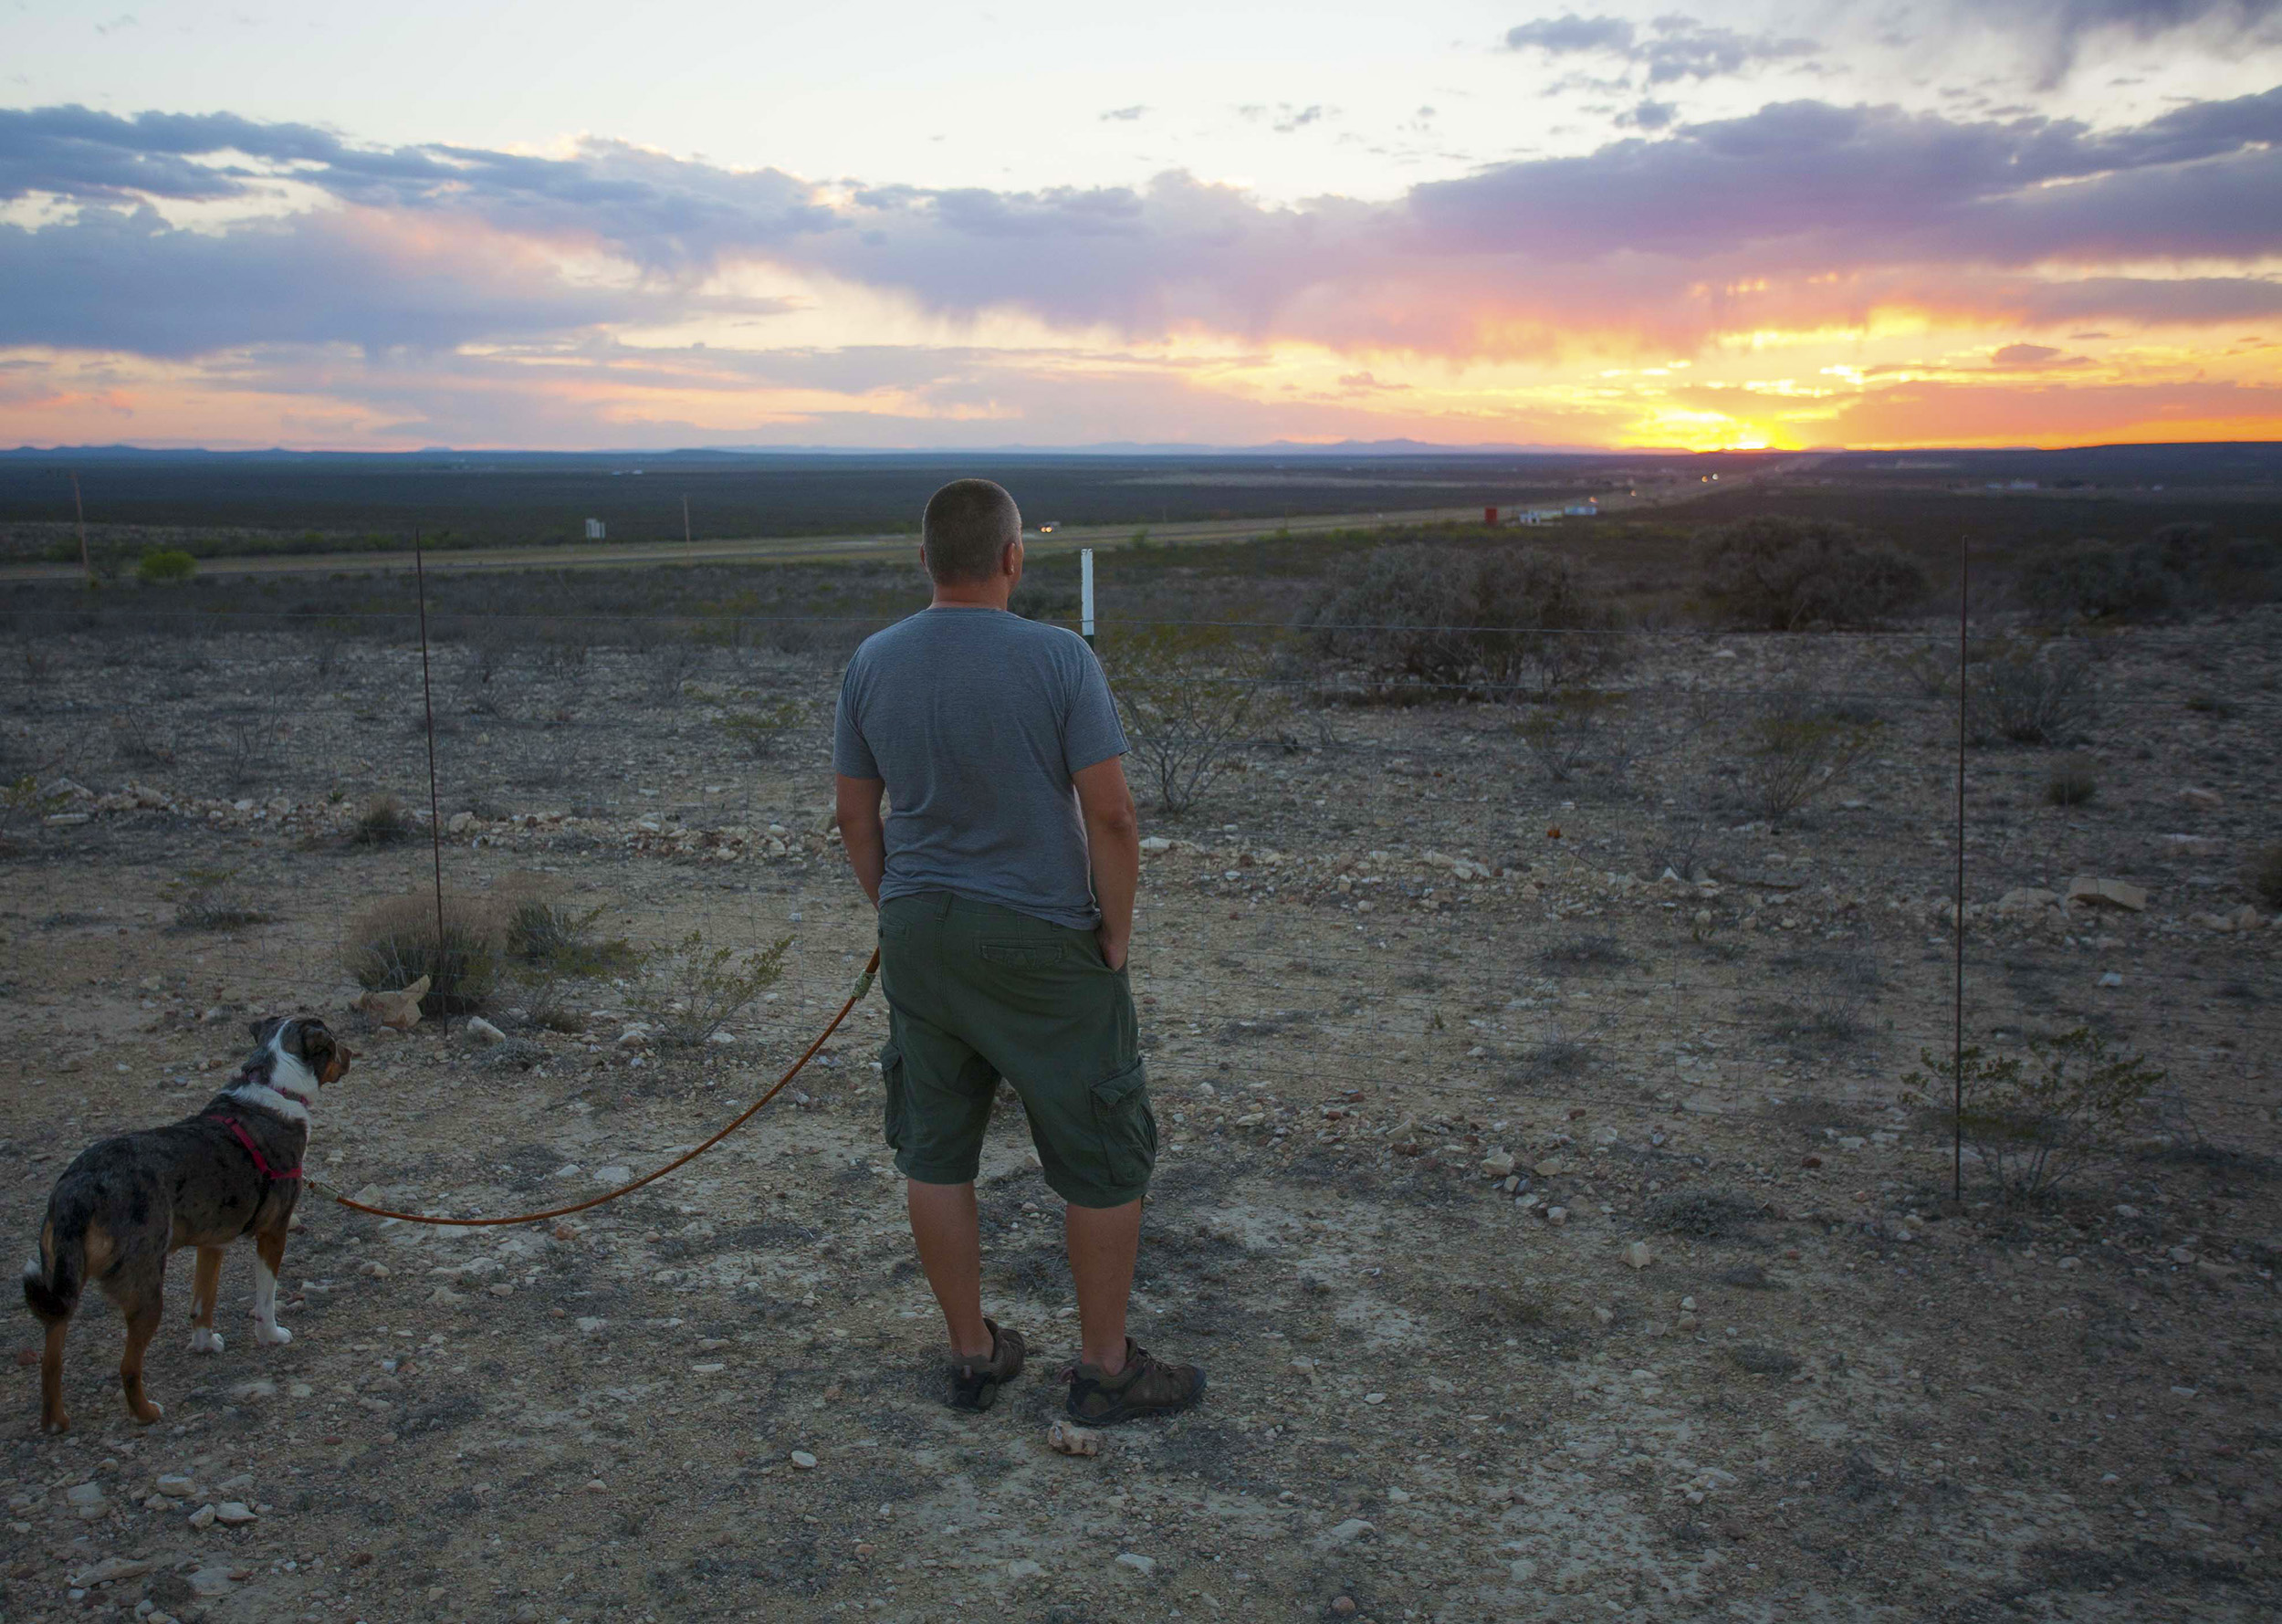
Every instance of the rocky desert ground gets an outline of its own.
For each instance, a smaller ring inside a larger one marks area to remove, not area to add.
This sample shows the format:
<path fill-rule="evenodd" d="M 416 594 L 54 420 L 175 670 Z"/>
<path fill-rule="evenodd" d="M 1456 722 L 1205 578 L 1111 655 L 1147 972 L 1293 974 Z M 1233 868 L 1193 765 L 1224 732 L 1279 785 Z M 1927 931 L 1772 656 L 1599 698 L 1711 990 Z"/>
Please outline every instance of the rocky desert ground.
<path fill-rule="evenodd" d="M 188 1353 L 186 1264 L 149 1377 L 165 1419 L 139 1429 L 117 1399 L 118 1317 L 92 1295 L 71 1334 L 69 1435 L 38 1433 L 35 1323 L 24 1314 L 0 1442 L 0 1617 L 288 1620 L 1042 1619 L 2246 1619 L 2282 1610 L 2277 1288 L 2281 931 L 2242 866 L 2274 840 L 2282 620 L 2270 611 L 2103 638 L 2085 737 L 2071 750 L 1979 745 L 1968 752 L 1966 1036 L 1994 1052 L 2087 1025 L 2165 1070 L 2160 1107 L 2048 1205 L 2006 1208 L 1973 1158 L 1956 1204 L 1948 1125 L 1905 1097 L 1904 1077 L 1952 1037 L 1956 727 L 1939 626 L 1920 636 L 1645 638 L 1620 680 L 1633 697 L 1551 774 L 1504 705 L 1294 706 L 1181 816 L 1151 812 L 1135 969 L 1165 1147 L 1141 1261 L 1135 1334 L 1210 1371 L 1205 1405 L 1072 1459 L 1045 1441 L 1073 1340 L 1056 1210 L 1008 1104 L 982 1182 L 988 1300 L 1033 1346 L 1031 1370 L 981 1418 L 941 1406 L 935 1319 L 878 1132 L 876 991 L 814 1067 L 722 1148 L 633 1198 L 557 1222 L 506 1231 L 415 1228 L 306 1200 L 284 1273 L 289 1346 Z M 754 1098 L 836 1005 L 870 946 L 869 915 L 822 821 L 833 661 L 819 654 L 445 645 L 434 656 L 445 885 L 470 898 L 544 897 L 636 944 L 791 945 L 783 980 L 696 1050 L 634 1032 L 642 971 L 497 992 L 482 1040 L 460 1018 L 395 1034 L 354 1014 L 343 953 L 364 910 L 431 883 L 418 649 L 251 631 L 189 640 L 43 634 L 10 646 L 5 776 L 16 780 L 0 899 L 0 1197 L 22 1252 L 57 1173 L 90 1140 L 199 1107 L 267 1012 L 320 1012 L 359 1053 L 319 1112 L 311 1169 L 365 1198 L 458 1217 L 562 1204 L 662 1162 Z M 1735 719 L 1794 683 L 1878 732 L 1869 755 L 1794 814 L 1771 822 L 1742 797 Z M 413 839 L 358 844 L 356 823 L 376 793 L 410 809 Z M 2055 806 L 2046 786 L 2064 752 L 2086 756 L 2095 798 Z M 232 1257 L 224 1315 L 242 1334 L 251 1263 Z"/>

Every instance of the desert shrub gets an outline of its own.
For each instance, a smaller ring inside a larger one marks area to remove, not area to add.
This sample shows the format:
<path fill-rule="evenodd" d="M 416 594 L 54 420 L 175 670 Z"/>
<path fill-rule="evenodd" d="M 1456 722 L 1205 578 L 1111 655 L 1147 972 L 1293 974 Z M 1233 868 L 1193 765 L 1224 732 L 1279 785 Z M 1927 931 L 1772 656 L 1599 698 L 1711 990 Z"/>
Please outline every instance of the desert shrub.
<path fill-rule="evenodd" d="M 1284 709 L 1281 696 L 1264 686 L 1255 655 L 1234 643 L 1225 632 L 1203 628 L 1160 625 L 1121 631 L 1104 640 L 1104 655 L 1119 715 L 1132 748 L 1129 760 L 1142 790 L 1162 812 L 1178 812 L 1188 808 L 1231 767 L 1239 742 L 1262 729 L 1272 730 Z"/>
<path fill-rule="evenodd" d="M 651 957 L 633 1001 L 634 1011 L 665 1046 L 701 1046 L 780 979 L 791 938 L 784 937 L 764 950 L 740 955 L 728 946 L 707 948 L 700 930 L 694 930 L 683 941 Z"/>
<path fill-rule="evenodd" d="M 1556 693 L 1531 709 L 1515 726 L 1515 733 L 1550 781 L 1558 783 L 1571 781 L 1581 767 L 1596 759 L 1625 755 L 1621 742 L 1612 739 L 1612 729 L 1628 699 L 1624 694 L 1582 689 Z"/>
<path fill-rule="evenodd" d="M 1907 647 L 1888 656 L 1887 663 L 1901 681 L 1926 700 L 1938 700 L 1951 694 L 1956 675 L 1956 653 L 1953 642 L 1942 644 L 1914 642 Z"/>
<path fill-rule="evenodd" d="M 769 756 L 790 731 L 799 726 L 805 716 L 805 707 L 797 700 L 784 700 L 772 707 L 748 711 L 724 713 L 717 721 L 723 732 L 738 749 L 757 760 Z"/>
<path fill-rule="evenodd" d="M 2086 1169 L 2115 1159 L 2147 1118 L 2150 1096 L 2166 1074 L 2135 1053 L 2112 1050 L 2107 1039 L 2085 1027 L 2053 1039 L 2030 1039 L 2028 1057 L 1990 1055 L 1978 1046 L 1964 1047 L 1961 1059 L 1921 1051 L 1921 1070 L 1904 1077 L 1905 1097 L 1945 1122 L 1955 1109 L 1962 1078 L 1962 1130 L 2006 1206 L 2038 1202 Z"/>
<path fill-rule="evenodd" d="M 2248 888 L 2270 908 L 2282 912 L 2282 843 L 2275 843 L 2266 846 L 2253 855 L 2245 866 L 2245 882 Z"/>
<path fill-rule="evenodd" d="M 641 657 L 644 686 L 652 702 L 665 706 L 679 702 L 686 684 L 702 668 L 706 652 L 703 646 L 692 639 L 668 634 L 642 647 Z"/>
<path fill-rule="evenodd" d="M 1731 1239 L 1752 1234 L 1754 1227 L 1765 1215 L 1761 1204 L 1719 1189 L 1670 1191 L 1650 1197 L 1643 1212 L 1648 1227 L 1661 1233 L 1686 1235 L 1707 1240 Z"/>
<path fill-rule="evenodd" d="M 177 583 L 190 580 L 195 572 L 196 561 L 189 552 L 177 549 L 152 549 L 142 552 L 137 566 L 137 576 L 142 582 L 152 584 Z"/>
<path fill-rule="evenodd" d="M 637 966 L 643 955 L 623 938 L 602 938 L 593 929 L 603 910 L 599 906 L 582 912 L 559 903 L 531 898 L 517 904 L 509 914 L 505 929 L 505 950 L 522 964 L 565 976 L 602 976 L 619 973 Z"/>
<path fill-rule="evenodd" d="M 1026 619 L 1048 621 L 1076 620 L 1083 608 L 1078 589 L 1047 585 L 1026 581 L 1012 592 L 1008 606 L 1010 613 Z"/>
<path fill-rule="evenodd" d="M 360 986 L 375 990 L 397 990 L 427 975 L 431 987 L 420 1002 L 424 1015 L 434 1017 L 468 1013 L 481 1009 L 496 989 L 503 956 L 502 927 L 496 910 L 483 901 L 446 892 L 443 899 L 441 934 L 434 893 L 413 893 L 382 901 L 352 919 L 344 945 L 342 960 Z"/>
<path fill-rule="evenodd" d="M 2141 542 L 2125 546 L 2087 540 L 2041 554 L 2025 565 L 2015 583 L 2015 594 L 2031 614 L 2046 623 L 2101 620 L 2140 622 L 2219 605 L 2266 601 L 2282 594 L 2282 547 L 2272 541 L 2221 539 L 2210 525 L 2183 522 L 2162 526 Z"/>
<path fill-rule="evenodd" d="M 1708 594 L 1726 613 L 1743 624 L 1764 630 L 1790 631 L 1811 625 L 1861 626 L 1877 623 L 1911 606 L 1925 596 L 1930 585 L 1921 567 L 1890 543 L 1844 523 L 1765 515 L 1713 529 L 1700 539 L 1700 555 Z"/>
<path fill-rule="evenodd" d="M 121 761 L 131 767 L 148 767 L 165 764 L 174 760 L 174 751 L 162 741 L 152 718 L 140 707 L 129 707 L 114 718 L 110 726 L 114 750 Z"/>
<path fill-rule="evenodd" d="M 1521 1089 L 1540 1089 L 1575 1080 L 1587 1071 L 1595 1063 L 1596 1050 L 1591 1041 L 1567 1037 L 1556 1030 L 1523 1050 L 1504 1079 L 1506 1087 Z"/>
<path fill-rule="evenodd" d="M 2078 737 L 2097 709 L 2092 659 L 2077 642 L 2010 635 L 1984 644 L 1975 652 L 1967 671 L 1968 738 L 1979 744 L 1996 739 L 2030 745 L 2063 745 Z"/>
<path fill-rule="evenodd" d="M 187 930 L 223 929 L 267 921 L 271 917 L 253 905 L 234 884 L 238 872 L 236 868 L 194 868 L 162 887 L 162 892 L 175 903 L 174 922 L 177 928 Z"/>
<path fill-rule="evenodd" d="M 1841 783 L 1868 755 L 1880 736 L 1879 723 L 1843 720 L 1816 709 L 1811 693 L 1803 687 L 1778 692 L 1743 728 L 1738 763 L 1740 785 L 1753 812 L 1772 822 L 1781 821 L 1828 789 Z"/>
<path fill-rule="evenodd" d="M 2079 752 L 2066 756 L 2053 766 L 2047 775 L 2044 797 L 2051 805 L 2069 807 L 2089 803 L 2098 794 L 2098 764 L 2092 757 Z"/>
<path fill-rule="evenodd" d="M 1530 692 L 1544 697 L 1621 663 L 1625 652 L 1613 610 L 1597 600 L 1568 561 L 1523 546 L 1468 552 L 1418 544 L 1377 549 L 1344 567 L 1304 606 L 1297 623 L 1317 657 L 1360 668 L 1376 683 L 1419 685 L 1494 695 Z"/>
<path fill-rule="evenodd" d="M 1558 938 L 1539 950 L 1539 965 L 1548 975 L 1585 969 L 1615 969 L 1633 965 L 1635 958 L 1612 937 L 1599 934 L 1584 934 Z"/>
<path fill-rule="evenodd" d="M 350 832 L 351 843 L 359 845 L 382 846 L 397 843 L 410 837 L 413 826 L 401 801 L 393 794 L 377 793 L 367 799 Z"/>

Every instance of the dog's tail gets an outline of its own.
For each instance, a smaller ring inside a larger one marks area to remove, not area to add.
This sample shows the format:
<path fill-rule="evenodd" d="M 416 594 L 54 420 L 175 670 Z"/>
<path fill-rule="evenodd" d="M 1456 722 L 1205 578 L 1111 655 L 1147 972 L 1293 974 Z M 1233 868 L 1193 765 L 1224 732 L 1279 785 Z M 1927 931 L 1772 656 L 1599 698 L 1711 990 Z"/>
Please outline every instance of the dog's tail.
<path fill-rule="evenodd" d="M 77 1309 L 84 1285 L 86 1225 L 51 1208 L 41 1231 L 39 1253 L 26 1262 L 23 1274 L 23 1288 L 26 1304 L 35 1316 L 48 1325 L 69 1318 Z"/>

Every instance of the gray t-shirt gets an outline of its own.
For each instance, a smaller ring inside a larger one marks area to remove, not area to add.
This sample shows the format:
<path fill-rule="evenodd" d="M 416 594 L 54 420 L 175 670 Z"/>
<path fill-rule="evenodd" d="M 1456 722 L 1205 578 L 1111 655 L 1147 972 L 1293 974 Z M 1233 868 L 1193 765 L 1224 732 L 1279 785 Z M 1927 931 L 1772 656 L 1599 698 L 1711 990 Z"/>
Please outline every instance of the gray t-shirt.
<path fill-rule="evenodd" d="M 833 763 L 843 777 L 884 780 L 889 801 L 882 900 L 936 889 L 996 904 L 1053 923 L 1088 930 L 1100 923 L 1073 774 L 1128 750 L 1102 668 L 1084 641 L 1066 630 L 983 607 L 935 607 L 866 638 L 845 672 L 837 709 Z"/>

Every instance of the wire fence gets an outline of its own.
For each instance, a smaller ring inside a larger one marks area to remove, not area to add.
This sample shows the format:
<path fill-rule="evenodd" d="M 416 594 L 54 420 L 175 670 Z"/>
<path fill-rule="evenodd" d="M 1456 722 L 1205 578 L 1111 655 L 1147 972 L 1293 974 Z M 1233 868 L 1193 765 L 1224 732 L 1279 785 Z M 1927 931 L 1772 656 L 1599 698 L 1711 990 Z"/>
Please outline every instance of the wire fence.
<path fill-rule="evenodd" d="M 1420 1157 L 1551 1131 L 1582 1107 L 1644 1156 L 1683 1153 L 1691 1117 L 1823 1110 L 1837 1141 L 1879 1132 L 1925 1145 L 1927 1183 L 1948 1181 L 1942 1114 L 1902 1102 L 1902 1079 L 1968 1044 L 2013 1054 L 2034 1038 L 2086 1027 L 2167 1070 L 2165 1131 L 2270 1148 L 2276 1100 L 2277 912 L 2254 867 L 2270 840 L 2256 770 L 2282 712 L 2274 620 L 2044 642 L 1986 614 L 1955 621 L 1879 632 L 1742 633 L 1691 625 L 1558 628 L 1118 613 L 1111 581 L 1100 644 L 1134 738 L 1146 843 L 1134 968 L 1153 1077 L 1169 1102 L 1171 1145 L 1212 1132 L 1290 1155 Z M 842 656 L 892 613 L 653 610 L 629 574 L 629 613 L 514 605 L 496 584 L 482 610 L 403 601 L 393 578 L 333 590 L 320 603 L 11 601 L 15 709 L 5 740 L 20 968 L 131 986 L 138 1012 L 218 1057 L 235 1047 L 207 1011 L 291 999 L 337 1008 L 372 906 L 400 896 L 544 902 L 631 950 L 615 967 L 552 976 L 509 966 L 483 1007 L 528 1069 L 566 1083 L 675 1063 L 623 1033 L 671 999 L 691 938 L 750 953 L 790 937 L 782 975 L 684 1071 L 731 1097 L 802 1044 L 871 948 L 870 922 L 830 825 L 830 720 Z M 1464 675 L 1357 663 L 1356 638 L 1471 639 L 1510 665 Z M 874 999 L 822 1060 L 816 1089 L 862 1095 L 885 1016 Z M 1426 1085 L 1439 1116 L 1379 1105 L 1393 1081 Z"/>

